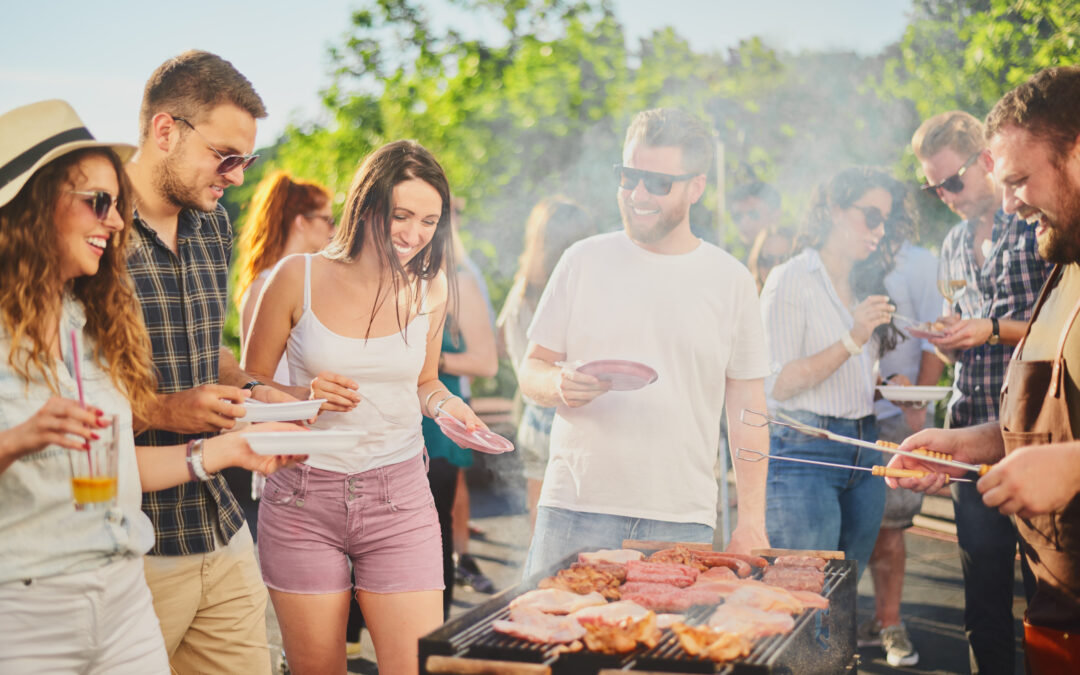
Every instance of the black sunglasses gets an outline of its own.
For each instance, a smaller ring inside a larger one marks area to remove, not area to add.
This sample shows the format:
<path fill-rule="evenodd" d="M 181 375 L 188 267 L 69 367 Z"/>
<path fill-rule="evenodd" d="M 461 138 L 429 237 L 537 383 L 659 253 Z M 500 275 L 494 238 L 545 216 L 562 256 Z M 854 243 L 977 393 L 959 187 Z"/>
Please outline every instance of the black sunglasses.
<path fill-rule="evenodd" d="M 873 230 L 887 222 L 887 220 L 876 206 L 864 206 L 854 205 L 851 207 L 860 211 L 864 217 L 867 229 Z"/>
<path fill-rule="evenodd" d="M 928 183 L 921 186 L 921 190 L 929 190 L 939 194 L 942 189 L 954 194 L 960 193 L 965 188 L 962 177 L 968 169 L 982 153 L 982 149 L 971 156 L 960 168 L 957 172 L 940 183 L 936 185 L 932 185 Z"/>
<path fill-rule="evenodd" d="M 246 155 L 224 155 L 213 146 L 195 127 L 191 122 L 184 118 L 174 116 L 173 119 L 184 123 L 199 135 L 206 144 L 221 160 L 216 169 L 216 173 L 220 175 L 224 175 L 238 168 L 245 170 L 251 166 L 259 156 L 254 154 Z"/>
<path fill-rule="evenodd" d="M 694 173 L 675 175 L 629 168 L 617 163 L 612 167 L 621 189 L 634 190 L 640 182 L 644 182 L 645 189 L 652 195 L 661 196 L 669 194 L 675 182 L 690 180 L 700 174 Z"/>
<path fill-rule="evenodd" d="M 105 221 L 114 202 L 115 198 L 110 193 L 103 191 L 87 191 L 69 190 L 68 193 L 84 197 L 84 201 L 90 206 L 95 216 L 99 222 Z"/>

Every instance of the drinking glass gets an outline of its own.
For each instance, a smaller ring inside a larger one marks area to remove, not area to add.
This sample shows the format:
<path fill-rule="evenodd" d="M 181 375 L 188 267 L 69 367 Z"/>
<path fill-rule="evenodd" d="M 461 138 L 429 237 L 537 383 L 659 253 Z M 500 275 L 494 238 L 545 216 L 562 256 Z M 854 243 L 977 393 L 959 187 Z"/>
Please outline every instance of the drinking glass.
<path fill-rule="evenodd" d="M 89 450 L 73 450 L 68 452 L 71 469 L 71 479 L 73 498 L 76 510 L 90 510 L 115 506 L 117 493 L 118 453 L 117 415 L 106 415 L 104 419 L 109 422 L 108 426 L 97 429 L 98 439 L 89 441 Z"/>
<path fill-rule="evenodd" d="M 961 276 L 954 274 L 948 259 L 943 256 L 939 258 L 938 279 L 937 283 L 939 291 L 942 295 L 949 303 L 950 311 L 957 307 L 957 302 L 967 291 L 967 281 Z"/>

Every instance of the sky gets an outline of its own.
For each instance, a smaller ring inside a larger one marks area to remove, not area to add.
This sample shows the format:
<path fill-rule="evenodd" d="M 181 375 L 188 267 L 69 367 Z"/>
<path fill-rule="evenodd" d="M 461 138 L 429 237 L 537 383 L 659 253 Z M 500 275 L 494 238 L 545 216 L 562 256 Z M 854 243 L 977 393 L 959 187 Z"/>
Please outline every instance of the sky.
<path fill-rule="evenodd" d="M 43 2 L 6 2 L 0 32 L 0 113 L 41 99 L 60 98 L 70 101 L 93 134 L 101 140 L 136 142 L 138 107 L 146 78 L 162 61 L 192 47 L 213 52 L 232 62 L 255 86 L 267 105 L 269 117 L 258 125 L 257 148 L 271 144 L 289 123 L 319 120 L 323 115 L 318 92 L 330 82 L 328 46 L 343 43 L 350 13 L 365 0 L 235 0 L 231 2 L 192 0 L 181 3 L 161 3 L 142 0 L 100 0 L 96 3 L 50 0 Z M 753 0 L 614 0 L 615 12 L 632 41 L 657 28 L 670 25 L 698 51 L 722 51 L 751 36 L 762 36 L 770 46 L 791 51 L 835 49 L 873 54 L 901 38 L 912 0 Z M 490 30 L 438 0 L 424 2 L 435 25 L 449 23 L 463 30 Z"/>

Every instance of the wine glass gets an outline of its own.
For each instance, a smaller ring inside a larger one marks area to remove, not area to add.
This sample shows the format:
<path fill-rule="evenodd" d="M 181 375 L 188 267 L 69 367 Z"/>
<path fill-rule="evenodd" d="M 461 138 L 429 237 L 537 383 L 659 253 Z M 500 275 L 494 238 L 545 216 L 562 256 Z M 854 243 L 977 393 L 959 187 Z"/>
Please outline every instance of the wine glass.
<path fill-rule="evenodd" d="M 954 270 L 950 262 L 946 257 L 942 256 L 939 260 L 938 275 L 938 290 L 949 303 L 950 309 L 957 308 L 957 304 L 960 298 L 969 290 L 967 282 L 958 272 Z"/>

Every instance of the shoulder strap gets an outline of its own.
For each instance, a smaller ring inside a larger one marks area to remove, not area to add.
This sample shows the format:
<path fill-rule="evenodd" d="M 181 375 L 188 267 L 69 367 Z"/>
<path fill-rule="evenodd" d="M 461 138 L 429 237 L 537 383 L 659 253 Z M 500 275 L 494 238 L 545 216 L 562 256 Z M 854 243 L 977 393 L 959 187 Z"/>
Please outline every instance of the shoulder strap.
<path fill-rule="evenodd" d="M 310 308 L 311 300 L 311 292 L 310 288 L 311 284 L 311 262 L 312 254 L 308 253 L 305 256 L 305 271 L 304 294 L 303 305 L 302 309 L 305 313 Z"/>

